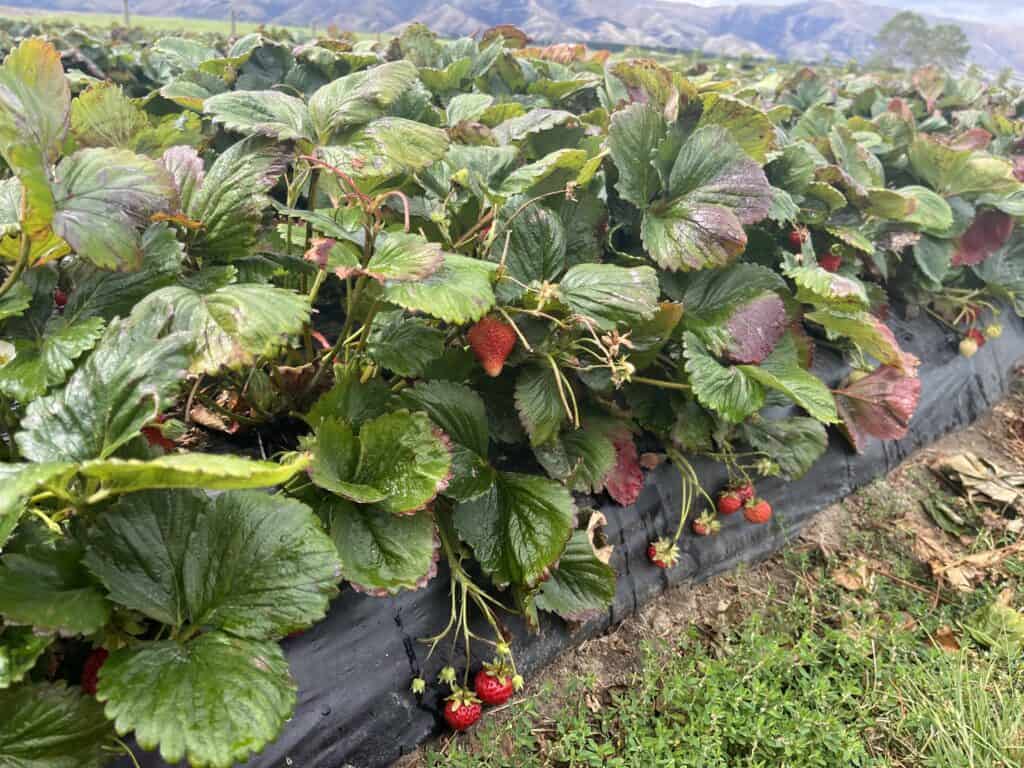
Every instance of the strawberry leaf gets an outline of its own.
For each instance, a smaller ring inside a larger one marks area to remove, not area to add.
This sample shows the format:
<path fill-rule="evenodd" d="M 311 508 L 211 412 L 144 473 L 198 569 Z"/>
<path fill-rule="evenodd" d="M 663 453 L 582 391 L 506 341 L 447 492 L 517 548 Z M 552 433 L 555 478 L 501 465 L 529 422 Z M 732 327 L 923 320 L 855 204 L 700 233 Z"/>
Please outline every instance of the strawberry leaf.
<path fill-rule="evenodd" d="M 27 402 L 44 394 L 51 388 L 63 384 L 68 374 L 73 370 L 76 360 L 95 345 L 102 334 L 104 323 L 100 318 L 87 319 L 71 325 L 63 317 L 55 317 L 42 328 L 38 329 L 39 335 L 32 339 L 14 339 L 15 358 L 0 368 L 0 392 L 16 400 Z"/>
<path fill-rule="evenodd" d="M 825 328 L 831 338 L 848 338 L 863 352 L 883 364 L 892 366 L 905 372 L 912 372 L 919 363 L 914 356 L 902 351 L 892 331 L 880 320 L 869 312 L 861 310 L 847 311 L 826 307 L 805 315 L 805 319 L 818 324 Z"/>
<path fill-rule="evenodd" d="M 463 324 L 479 320 L 493 307 L 495 299 L 492 287 L 492 276 L 497 265 L 450 253 L 445 253 L 443 263 L 439 270 L 420 281 L 387 281 L 384 286 L 383 295 L 386 300 L 411 311 L 418 311 L 450 323 Z"/>
<path fill-rule="evenodd" d="M 331 533 L 340 557 L 342 577 L 360 591 L 380 596 L 421 588 L 435 575 L 440 545 L 432 516 L 426 512 L 399 516 L 374 507 L 358 506 L 342 499 L 326 500 L 320 508 L 321 515 L 329 521 Z"/>
<path fill-rule="evenodd" d="M 276 91 L 251 91 L 237 90 L 215 95 L 204 101 L 203 112 L 227 130 L 246 135 L 258 135 L 280 140 L 313 140 L 313 133 L 306 105 L 301 99 Z"/>
<path fill-rule="evenodd" d="M 605 264 L 582 264 L 571 267 L 559 285 L 560 296 L 573 312 L 594 321 L 600 328 L 610 330 L 620 324 L 629 324 L 651 318 L 658 309 L 659 286 L 656 271 L 649 267 L 636 267 L 628 268 Z"/>
<path fill-rule="evenodd" d="M 605 488 L 610 496 L 621 506 L 631 506 L 638 500 L 643 484 L 643 475 L 635 442 L 628 433 L 616 435 L 613 439 L 613 445 L 615 449 L 615 463 L 604 477 Z"/>
<path fill-rule="evenodd" d="M 327 144 L 336 131 L 365 124 L 383 116 L 386 108 L 394 102 L 417 81 L 417 68 L 409 61 L 399 60 L 368 69 L 336 79 L 316 91 L 309 99 L 309 113 L 312 126 L 319 144 Z"/>
<path fill-rule="evenodd" d="M 322 146 L 317 150 L 321 158 L 359 182 L 366 189 L 373 189 L 392 179 L 423 170 L 445 156 L 449 145 L 448 136 L 443 130 L 411 120 L 395 117 L 382 117 L 346 135 L 342 143 Z M 334 177 L 329 177 L 325 183 L 336 184 Z"/>
<path fill-rule="evenodd" d="M 737 423 L 759 410 L 764 405 L 765 390 L 757 380 L 744 374 L 740 367 L 723 365 L 710 355 L 696 335 L 688 331 L 684 336 L 686 361 L 685 366 L 694 394 L 702 405 L 729 421 Z"/>
<path fill-rule="evenodd" d="M 642 226 L 643 242 L 651 256 L 661 267 L 671 270 L 690 270 L 724 266 L 745 250 L 748 239 L 743 227 L 764 219 L 771 207 L 772 195 L 771 188 L 759 164 L 749 158 L 722 127 L 708 126 L 694 132 L 681 147 L 672 167 L 668 180 L 669 201 L 652 206 L 644 215 Z"/>
<path fill-rule="evenodd" d="M 56 183 L 52 186 L 55 205 L 53 228 L 79 255 L 104 268 L 136 270 L 142 263 L 141 231 L 148 225 L 151 214 L 174 211 L 178 206 L 178 192 L 170 173 L 156 161 L 126 150 L 95 148 L 82 150 L 63 159 L 56 169 Z"/>
<path fill-rule="evenodd" d="M 278 638 L 311 625 L 325 615 L 329 598 L 335 594 L 338 569 L 335 548 L 308 507 L 299 502 L 254 491 L 230 491 L 211 499 L 201 491 L 147 491 L 123 497 L 99 517 L 90 531 L 86 564 L 108 590 L 111 600 L 173 627 L 187 625 L 219 628 L 238 636 L 260 639 Z"/>
<path fill-rule="evenodd" d="M 412 378 L 421 377 L 429 365 L 442 356 L 444 350 L 445 334 L 422 318 L 407 317 L 401 309 L 392 312 L 378 313 L 375 317 L 367 348 L 368 355 L 382 367 L 399 375 Z"/>
<path fill-rule="evenodd" d="M 0 691 L 22 681 L 35 665 L 38 659 L 54 640 L 53 635 L 37 634 L 32 627 L 12 627 L 0 630 Z M 0 747 L 0 758 L 4 752 Z"/>
<path fill-rule="evenodd" d="M 901 439 L 906 436 L 910 421 L 916 409 L 920 395 L 921 383 L 916 374 L 906 375 L 898 369 L 888 366 L 881 366 L 866 377 L 836 392 L 835 399 L 844 432 L 858 453 L 863 452 L 869 435 L 885 440 Z"/>
<path fill-rule="evenodd" d="M 792 480 L 802 477 L 824 453 L 827 448 L 828 439 L 825 427 L 815 419 L 806 417 L 793 417 L 779 420 L 755 419 L 740 425 L 740 435 L 744 441 L 778 465 L 782 474 Z"/>
<path fill-rule="evenodd" d="M 151 126 L 146 112 L 124 93 L 120 86 L 107 82 L 97 82 L 75 98 L 71 105 L 70 119 L 71 131 L 79 148 L 106 147 L 134 149 L 134 138 Z"/>
<path fill-rule="evenodd" d="M 617 112 L 613 115 L 608 131 L 608 148 L 619 175 L 616 187 L 621 197 L 641 209 L 646 209 L 660 188 L 660 182 L 653 162 L 658 146 L 665 138 L 667 127 L 664 118 L 650 105 L 637 103 Z"/>
<path fill-rule="evenodd" d="M 102 706 L 93 698 L 63 684 L 37 683 L 0 690 L 0 764 L 22 768 L 100 768 L 109 761 L 109 748 L 114 745 L 114 731 L 104 714 Z"/>
<path fill-rule="evenodd" d="M 555 437 L 566 417 L 566 411 L 560 394 L 559 383 L 553 370 L 548 365 L 534 364 L 523 368 L 518 377 L 515 388 L 515 406 L 521 421 L 529 436 L 531 444 L 535 446 L 543 444 Z"/>
<path fill-rule="evenodd" d="M 710 93 L 703 96 L 703 109 L 697 128 L 716 125 L 726 129 L 735 142 L 753 159 L 760 163 L 764 163 L 775 138 L 774 127 L 766 114 L 756 107 L 742 100 L 720 93 Z"/>
<path fill-rule="evenodd" d="M 952 259 L 952 266 L 973 266 L 981 263 L 993 253 L 1003 247 L 1009 241 L 1014 229 L 1015 219 L 997 210 L 986 210 L 978 214 L 968 229 L 956 242 L 956 247 Z"/>
<path fill-rule="evenodd" d="M 172 640 L 150 643 L 112 653 L 101 670 L 97 698 L 105 704 L 105 712 L 121 735 L 134 731 L 135 738 L 143 749 L 159 748 L 162 759 L 173 765 L 186 758 L 191 764 L 223 768 L 242 762 L 274 739 L 295 707 L 296 692 L 284 655 L 276 643 L 238 638 L 219 632 L 209 632 L 183 644 Z"/>
<path fill-rule="evenodd" d="M 550 578 L 542 584 L 536 599 L 536 608 L 557 614 L 566 620 L 580 622 L 596 617 L 606 610 L 614 598 L 616 589 L 616 573 L 612 568 L 597 558 L 585 531 L 575 531 Z"/>
<path fill-rule="evenodd" d="M 560 557 L 571 535 L 576 509 L 570 493 L 556 482 L 537 476 L 500 472 L 490 491 L 475 499 L 461 503 L 456 507 L 454 521 L 459 534 L 472 548 L 477 560 L 498 586 L 512 583 L 523 586 L 534 586 Z"/>
<path fill-rule="evenodd" d="M 62 463 L 19 463 L 17 464 L 0 464 L 0 552 L 9 537 L 13 532 L 31 497 L 48 484 L 52 482 L 59 486 L 65 485 L 62 479 L 66 480 L 74 471 L 73 465 Z"/>
<path fill-rule="evenodd" d="M 800 365 L 796 344 L 792 333 L 787 333 L 778 344 L 772 354 L 759 365 L 745 365 L 739 366 L 742 372 L 768 389 L 773 389 L 783 393 L 816 419 L 824 423 L 835 423 L 839 420 L 836 412 L 834 400 L 828 387 L 819 379 Z"/>
<path fill-rule="evenodd" d="M 191 341 L 187 334 L 169 332 L 170 317 L 157 311 L 127 320 L 116 320 L 110 324 L 96 348 L 72 376 L 64 388 L 30 403 L 15 439 L 24 456 L 35 462 L 62 461 L 78 462 L 94 458 L 106 458 L 138 434 L 146 422 L 162 411 L 179 387 L 187 360 L 186 351 Z"/>

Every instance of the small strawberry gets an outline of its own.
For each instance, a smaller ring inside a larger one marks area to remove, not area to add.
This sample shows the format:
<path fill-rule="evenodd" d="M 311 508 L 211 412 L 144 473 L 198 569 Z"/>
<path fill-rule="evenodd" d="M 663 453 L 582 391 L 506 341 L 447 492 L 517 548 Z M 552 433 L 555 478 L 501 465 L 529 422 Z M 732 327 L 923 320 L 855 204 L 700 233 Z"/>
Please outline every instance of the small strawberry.
<path fill-rule="evenodd" d="M 94 648 L 86 659 L 81 676 L 81 687 L 86 694 L 95 695 L 97 690 L 99 671 L 109 656 L 109 652 L 104 648 Z"/>
<path fill-rule="evenodd" d="M 472 350 L 484 369 L 488 376 L 495 377 L 499 376 L 506 360 L 511 352 L 515 348 L 517 338 L 515 330 L 508 324 L 494 317 L 485 317 L 470 328 L 466 336 Z"/>
<path fill-rule="evenodd" d="M 718 533 L 721 527 L 721 523 L 710 513 L 706 512 L 694 520 L 692 524 L 693 533 L 699 536 L 710 536 Z"/>
<path fill-rule="evenodd" d="M 492 664 L 485 663 L 483 667 L 476 675 L 474 681 L 474 687 L 477 697 L 485 704 L 492 706 L 504 704 L 512 697 L 514 690 L 511 672 L 501 662 Z"/>
<path fill-rule="evenodd" d="M 749 500 L 744 508 L 744 516 L 749 523 L 756 524 L 763 524 L 768 522 L 772 516 L 772 507 L 763 497 Z"/>
<path fill-rule="evenodd" d="M 966 358 L 971 358 L 976 354 L 979 348 L 977 343 L 972 338 L 964 338 L 959 345 L 959 351 L 960 355 Z"/>
<path fill-rule="evenodd" d="M 59 288 L 56 288 L 53 295 L 54 303 L 58 309 L 62 309 L 66 306 L 68 299 L 66 292 Z"/>
<path fill-rule="evenodd" d="M 744 503 L 751 500 L 755 495 L 755 490 L 754 485 L 748 482 L 742 485 L 737 486 L 733 489 Z"/>
<path fill-rule="evenodd" d="M 818 259 L 819 266 L 820 266 L 827 271 L 834 273 L 838 271 L 842 264 L 842 259 L 840 255 L 830 252 L 820 256 Z"/>
<path fill-rule="evenodd" d="M 663 569 L 668 569 L 674 566 L 678 562 L 679 556 L 679 551 L 677 546 L 671 541 L 665 538 L 661 538 L 656 541 L 651 543 L 648 548 L 647 553 L 649 560 L 656 566 Z"/>
<path fill-rule="evenodd" d="M 966 337 L 972 340 L 978 345 L 979 349 L 984 346 L 987 341 L 986 335 L 976 328 L 972 328 L 967 331 Z"/>
<path fill-rule="evenodd" d="M 730 515 L 736 512 L 742 507 L 744 502 L 741 495 L 734 490 L 729 490 L 720 494 L 717 500 L 716 505 L 718 512 L 723 515 Z"/>
<path fill-rule="evenodd" d="M 802 245 L 806 241 L 808 234 L 806 229 L 801 228 L 790 231 L 787 236 L 789 248 L 795 253 L 799 253 L 802 249 Z"/>
<path fill-rule="evenodd" d="M 1003 327 L 998 323 L 993 323 L 984 328 L 984 334 L 986 338 L 992 340 L 997 339 L 1003 334 Z"/>
<path fill-rule="evenodd" d="M 447 698 L 443 713 L 446 721 L 451 728 L 456 731 L 465 731 L 477 722 L 480 718 L 482 710 L 480 700 L 470 691 L 460 688 L 456 688 L 451 696 Z"/>

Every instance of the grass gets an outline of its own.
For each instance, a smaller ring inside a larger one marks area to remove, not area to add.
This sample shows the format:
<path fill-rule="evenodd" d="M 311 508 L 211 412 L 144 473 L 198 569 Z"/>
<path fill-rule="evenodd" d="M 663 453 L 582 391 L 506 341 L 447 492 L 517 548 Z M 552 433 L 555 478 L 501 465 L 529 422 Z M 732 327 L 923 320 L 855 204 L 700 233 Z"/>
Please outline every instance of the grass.
<path fill-rule="evenodd" d="M 36 10 L 0 6 L 0 17 L 75 24 L 90 27 L 104 27 L 123 24 L 122 14 Z M 175 17 L 161 17 L 132 14 L 130 18 L 131 24 L 145 29 L 170 32 L 213 33 L 228 35 L 231 30 L 230 20 Z M 238 21 L 237 26 L 237 34 L 246 34 L 257 30 L 260 25 L 256 23 Z M 292 32 L 309 33 L 309 28 L 283 27 Z"/>
<path fill-rule="evenodd" d="M 768 595 L 744 598 L 746 615 L 725 628 L 682 626 L 677 640 L 646 642 L 639 667 L 628 684 L 603 688 L 593 679 L 570 677 L 565 691 L 549 683 L 499 716 L 487 718 L 474 735 L 451 740 L 425 753 L 422 762 L 432 768 L 831 768 L 1020 768 L 1024 763 L 1024 658 L 975 645 L 962 627 L 973 613 L 1008 588 L 1019 604 L 1023 569 L 1016 561 L 971 593 L 936 592 L 926 567 L 908 554 L 911 542 L 891 524 L 902 510 L 940 492 L 926 471 L 916 467 L 896 487 L 883 480 L 853 499 L 844 514 L 854 519 L 839 553 L 807 548 L 793 550 L 776 559 Z M 835 576 L 866 560 L 875 576 L 859 590 Z M 933 639 L 951 630 L 956 641 L 943 650 Z"/>

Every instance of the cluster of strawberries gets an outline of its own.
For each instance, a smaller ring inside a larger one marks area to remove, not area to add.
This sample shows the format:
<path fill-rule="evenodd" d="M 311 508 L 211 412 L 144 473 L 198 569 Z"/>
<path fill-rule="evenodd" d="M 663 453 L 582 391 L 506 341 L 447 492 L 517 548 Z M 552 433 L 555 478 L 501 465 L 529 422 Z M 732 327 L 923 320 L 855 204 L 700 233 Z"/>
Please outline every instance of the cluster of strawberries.
<path fill-rule="evenodd" d="M 522 689 L 525 680 L 515 671 L 510 648 L 506 643 L 500 641 L 497 645 L 497 656 L 492 662 L 483 664 L 482 668 L 475 675 L 472 689 L 458 685 L 455 669 L 447 665 L 439 675 L 439 681 L 449 686 L 453 692 L 446 699 L 443 716 L 447 724 L 455 731 L 465 731 L 480 720 L 483 706 L 499 706 L 508 702 L 515 692 Z M 421 678 L 415 678 L 412 684 L 412 692 L 418 695 L 426 690 L 426 682 Z"/>
<path fill-rule="evenodd" d="M 839 270 L 842 265 L 842 256 L 838 253 L 831 250 L 817 256 L 818 265 L 827 271 L 835 273 Z M 791 251 L 795 253 L 800 253 L 804 242 L 808 239 L 809 235 L 808 231 L 804 228 L 791 230 L 788 234 L 788 243 Z"/>
<path fill-rule="evenodd" d="M 720 493 L 716 501 L 717 515 L 728 516 L 742 510 L 746 520 L 753 524 L 765 524 L 771 519 L 773 511 L 769 501 L 757 496 L 753 484 L 747 482 L 729 487 Z M 679 560 L 679 550 L 675 542 L 664 537 L 648 545 L 647 558 L 656 566 L 663 569 L 672 568 Z M 694 533 L 699 536 L 715 535 L 720 529 L 721 524 L 714 511 L 707 511 L 694 519 L 691 526 Z"/>

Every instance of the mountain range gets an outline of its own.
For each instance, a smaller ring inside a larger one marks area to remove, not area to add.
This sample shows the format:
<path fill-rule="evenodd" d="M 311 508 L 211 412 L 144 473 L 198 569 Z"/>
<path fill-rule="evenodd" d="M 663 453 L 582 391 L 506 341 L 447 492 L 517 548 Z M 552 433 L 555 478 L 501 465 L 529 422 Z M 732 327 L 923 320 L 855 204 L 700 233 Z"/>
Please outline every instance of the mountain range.
<path fill-rule="evenodd" d="M 374 33 L 392 33 L 411 21 L 421 21 L 444 36 L 469 35 L 500 23 L 515 24 L 537 41 L 602 43 L 705 51 L 712 54 L 775 56 L 786 59 L 807 60 L 865 58 L 871 54 L 875 34 L 899 10 L 850 0 L 809 0 L 786 5 L 745 4 L 708 6 L 668 0 L 466 0 L 345 0 L 233 0 L 240 20 L 301 26 L 335 24 L 343 29 Z M 972 43 L 971 60 L 994 71 L 1008 66 L 1024 73 L 1024 27 L 994 17 L 990 22 L 958 21 Z M 228 14 L 230 0 L 129 0 L 133 13 L 223 18 Z M 5 4 L 37 10 L 120 12 L 122 0 L 5 0 Z M 927 14 L 931 21 L 949 21 Z"/>

